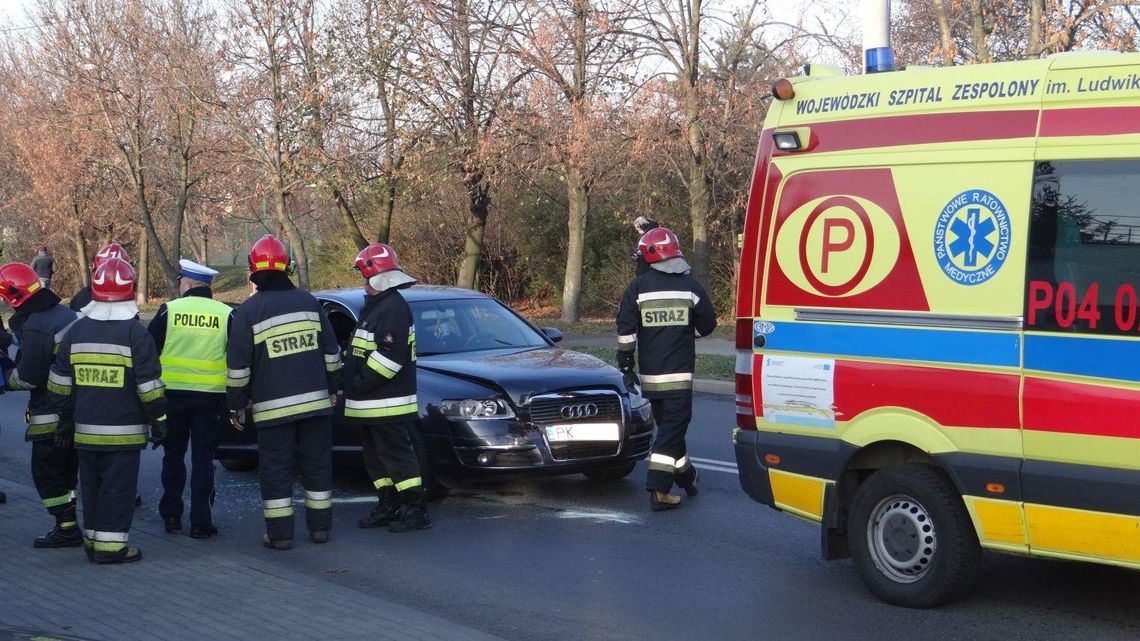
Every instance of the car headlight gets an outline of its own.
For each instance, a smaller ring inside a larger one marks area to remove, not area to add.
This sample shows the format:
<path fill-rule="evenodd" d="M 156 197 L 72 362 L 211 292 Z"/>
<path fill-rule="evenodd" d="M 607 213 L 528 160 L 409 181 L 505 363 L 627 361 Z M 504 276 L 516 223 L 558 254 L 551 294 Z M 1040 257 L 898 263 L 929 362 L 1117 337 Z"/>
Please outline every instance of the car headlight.
<path fill-rule="evenodd" d="M 457 418 L 467 420 L 485 420 L 514 418 L 515 413 L 508 403 L 502 399 L 464 399 L 460 400 L 444 400 L 441 404 L 442 413 L 449 418 Z"/>

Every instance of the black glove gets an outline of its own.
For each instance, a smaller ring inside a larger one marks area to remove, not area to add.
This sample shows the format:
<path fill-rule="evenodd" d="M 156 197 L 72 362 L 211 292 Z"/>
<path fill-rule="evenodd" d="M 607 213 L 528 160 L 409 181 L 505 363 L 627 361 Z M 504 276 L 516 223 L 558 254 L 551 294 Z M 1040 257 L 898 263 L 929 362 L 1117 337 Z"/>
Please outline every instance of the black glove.
<path fill-rule="evenodd" d="M 74 446 L 74 437 L 75 427 L 73 422 L 65 420 L 60 420 L 57 425 L 54 435 L 55 445 L 60 448 L 70 448 Z"/>
<path fill-rule="evenodd" d="M 626 389 L 631 393 L 639 393 L 641 384 L 637 374 L 631 371 L 623 373 L 623 379 Z"/>
<path fill-rule="evenodd" d="M 166 419 L 163 417 L 153 422 L 150 427 L 150 434 L 148 440 L 152 445 L 152 449 L 157 449 L 162 443 L 166 436 Z"/>
<path fill-rule="evenodd" d="M 236 431 L 244 431 L 246 420 L 246 410 L 230 410 L 228 416 L 229 423 Z"/>

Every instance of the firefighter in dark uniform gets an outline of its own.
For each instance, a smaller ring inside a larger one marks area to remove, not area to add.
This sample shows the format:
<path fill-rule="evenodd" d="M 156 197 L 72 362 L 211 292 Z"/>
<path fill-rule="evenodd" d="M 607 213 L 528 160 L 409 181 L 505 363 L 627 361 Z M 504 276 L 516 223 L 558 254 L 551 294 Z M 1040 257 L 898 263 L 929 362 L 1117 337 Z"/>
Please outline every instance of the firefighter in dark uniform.
<path fill-rule="evenodd" d="M 158 508 L 167 532 L 180 531 L 186 473 L 185 457 L 187 446 L 191 444 L 191 482 L 190 537 L 199 539 L 217 535 L 211 511 L 214 493 L 214 456 L 226 415 L 226 351 L 230 306 L 212 299 L 211 283 L 218 271 L 186 259 L 180 259 L 179 283 L 181 297 L 161 306 L 148 328 L 160 353 L 167 400 L 167 434 L 163 444 L 164 454 L 161 478 L 164 492 Z"/>
<path fill-rule="evenodd" d="M 53 361 L 60 341 L 77 317 L 75 313 L 60 303 L 61 299 L 49 289 L 42 287 L 36 273 L 29 267 L 20 263 L 11 263 L 0 267 L 0 295 L 16 311 L 9 323 L 19 342 L 15 368 L 5 374 L 7 390 L 26 390 L 30 392 L 26 415 L 28 426 L 25 438 L 32 443 L 31 467 L 33 480 L 44 506 L 55 519 L 55 527 L 48 533 L 35 539 L 34 548 L 78 547 L 82 544 L 82 535 L 78 526 L 74 493 L 77 481 L 77 459 L 73 446 L 56 446 L 55 433 L 61 416 L 48 409 L 46 388 Z"/>
<path fill-rule="evenodd" d="M 706 336 L 716 328 L 716 314 L 708 295 L 698 281 L 689 274 L 691 268 L 684 259 L 676 235 L 668 229 L 657 226 L 641 236 L 638 249 L 639 274 L 624 292 L 617 315 L 618 347 L 617 360 L 628 387 L 633 390 L 640 386 L 644 396 L 650 400 L 657 427 L 657 435 L 651 451 L 647 483 L 652 510 L 679 508 L 682 499 L 669 491 L 675 483 L 691 496 L 697 495 L 698 472 L 688 459 L 685 438 L 692 413 L 692 385 L 695 360 L 695 336 Z M 635 371 L 635 350 L 639 355 L 640 380 Z"/>
<path fill-rule="evenodd" d="M 291 549 L 294 534 L 293 487 L 295 463 L 299 462 L 304 490 L 307 526 L 313 543 L 326 543 L 331 525 L 332 447 L 332 412 L 342 364 L 337 339 L 319 302 L 309 293 L 295 287 L 288 275 L 290 260 L 286 247 L 275 237 L 267 234 L 252 245 L 249 255 L 250 280 L 258 291 L 237 308 L 231 318 L 227 353 L 227 395 L 235 429 L 242 429 L 242 418 L 247 411 L 256 429 L 264 516 L 266 525 L 265 546 L 280 550 Z"/>
<path fill-rule="evenodd" d="M 352 340 L 344 377 L 345 421 L 360 426 L 364 461 L 378 495 L 379 502 L 369 515 L 358 522 L 361 528 L 388 527 L 391 532 L 404 532 L 431 528 L 426 512 L 427 498 L 412 440 L 418 409 L 416 394 L 415 329 L 411 311 L 399 290 L 417 282 L 400 269 L 395 251 L 386 244 L 376 243 L 365 248 L 356 257 L 354 267 L 365 280 L 365 303 Z"/>
<path fill-rule="evenodd" d="M 73 440 L 78 453 L 84 536 L 89 558 L 100 565 L 139 561 L 142 551 L 128 546 L 128 533 L 133 519 L 141 452 L 148 440 L 158 447 L 165 433 L 165 399 L 158 354 L 152 338 L 137 319 L 138 309 L 135 303 L 136 274 L 129 263 L 114 257 L 102 262 L 92 277 L 92 302 L 64 337 L 48 381 L 50 403 L 64 413 L 70 411 L 75 424 L 59 424 L 60 439 Z"/>
<path fill-rule="evenodd" d="M 118 258 L 130 263 L 130 257 L 120 244 L 112 242 L 99 250 L 94 257 L 92 262 L 91 273 L 93 274 L 104 261 L 110 258 Z M 78 313 L 83 311 L 84 307 L 90 304 L 92 300 L 90 283 L 79 290 L 72 296 L 68 306 L 74 311 Z"/>

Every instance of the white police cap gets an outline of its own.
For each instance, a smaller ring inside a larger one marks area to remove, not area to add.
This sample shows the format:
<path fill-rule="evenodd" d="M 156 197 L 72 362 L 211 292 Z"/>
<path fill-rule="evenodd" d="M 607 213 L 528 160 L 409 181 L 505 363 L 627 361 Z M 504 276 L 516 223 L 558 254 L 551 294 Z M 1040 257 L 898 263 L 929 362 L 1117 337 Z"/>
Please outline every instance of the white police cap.
<path fill-rule="evenodd" d="M 180 276 L 194 280 L 207 283 L 211 283 L 213 279 L 219 272 L 211 268 L 187 259 L 180 259 L 179 263 L 180 267 Z"/>

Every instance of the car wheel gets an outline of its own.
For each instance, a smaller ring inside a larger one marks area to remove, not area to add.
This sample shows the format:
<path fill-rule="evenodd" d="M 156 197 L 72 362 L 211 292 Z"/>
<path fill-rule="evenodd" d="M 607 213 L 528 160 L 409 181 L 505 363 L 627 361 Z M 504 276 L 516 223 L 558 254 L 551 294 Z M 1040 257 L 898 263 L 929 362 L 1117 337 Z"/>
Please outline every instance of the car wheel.
<path fill-rule="evenodd" d="M 602 482 L 615 481 L 626 477 L 636 468 L 636 461 L 629 461 L 614 465 L 592 469 L 583 472 L 584 476 L 591 481 L 598 482 Z"/>
<path fill-rule="evenodd" d="M 248 472 L 257 469 L 258 465 L 258 460 L 256 456 L 242 456 L 240 457 L 219 459 L 219 462 L 225 470 L 233 472 Z"/>
<path fill-rule="evenodd" d="M 849 549 L 859 575 L 870 591 L 883 601 L 905 607 L 922 608 L 936 606 L 960 596 L 971 585 L 980 561 L 981 551 L 973 525 L 964 507 L 960 494 L 942 471 L 930 465 L 909 465 L 882 469 L 871 476 L 858 487 L 853 497 L 851 515 L 847 530 Z"/>

